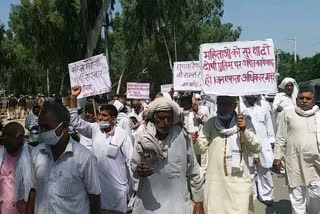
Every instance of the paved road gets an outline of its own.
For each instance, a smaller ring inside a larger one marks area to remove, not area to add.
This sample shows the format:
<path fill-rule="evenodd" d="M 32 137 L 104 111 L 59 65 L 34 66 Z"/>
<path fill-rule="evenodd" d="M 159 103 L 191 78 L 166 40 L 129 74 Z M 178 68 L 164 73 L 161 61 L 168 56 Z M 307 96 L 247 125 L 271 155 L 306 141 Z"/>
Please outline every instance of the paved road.
<path fill-rule="evenodd" d="M 274 203 L 272 207 L 267 207 L 263 204 L 261 202 L 257 201 L 254 202 L 254 214 L 291 214 L 291 204 L 288 195 L 288 189 L 286 185 L 285 184 L 285 178 L 279 178 L 279 175 L 275 174 L 273 175 L 274 187 L 274 192 L 275 198 Z"/>

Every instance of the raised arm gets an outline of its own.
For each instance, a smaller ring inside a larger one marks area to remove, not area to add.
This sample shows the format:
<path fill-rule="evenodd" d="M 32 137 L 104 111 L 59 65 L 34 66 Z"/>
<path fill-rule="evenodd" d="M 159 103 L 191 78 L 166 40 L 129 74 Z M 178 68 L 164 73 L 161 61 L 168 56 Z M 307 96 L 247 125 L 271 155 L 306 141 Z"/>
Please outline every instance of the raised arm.
<path fill-rule="evenodd" d="M 93 126 L 94 125 L 90 123 L 81 119 L 79 115 L 78 116 L 77 102 L 77 98 L 78 96 L 81 92 L 81 87 L 79 86 L 74 86 L 71 91 L 70 102 L 70 125 L 74 127 L 80 134 L 88 138 L 92 138 Z"/>

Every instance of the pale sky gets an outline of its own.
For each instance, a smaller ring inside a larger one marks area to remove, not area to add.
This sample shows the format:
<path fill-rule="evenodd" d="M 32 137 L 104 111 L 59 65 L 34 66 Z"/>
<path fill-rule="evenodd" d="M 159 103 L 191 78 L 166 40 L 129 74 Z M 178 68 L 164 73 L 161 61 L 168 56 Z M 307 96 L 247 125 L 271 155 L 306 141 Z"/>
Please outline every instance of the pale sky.
<path fill-rule="evenodd" d="M 294 52 L 294 42 L 288 39 L 296 37 L 297 49 L 297 53 L 303 57 L 310 57 L 320 51 L 320 29 L 319 25 L 320 21 L 320 11 L 319 13 L 320 4 L 320 0 L 224 0 L 224 11 L 223 22 L 230 22 L 236 26 L 242 27 L 242 33 L 239 40 L 259 40 L 268 38 L 272 38 L 274 40 L 275 48 L 288 52 Z M 9 14 L 11 4 L 16 4 L 20 2 L 20 0 L 0 0 L 0 20 L 7 25 Z M 122 11 L 118 1 L 114 8 L 118 11 Z"/>

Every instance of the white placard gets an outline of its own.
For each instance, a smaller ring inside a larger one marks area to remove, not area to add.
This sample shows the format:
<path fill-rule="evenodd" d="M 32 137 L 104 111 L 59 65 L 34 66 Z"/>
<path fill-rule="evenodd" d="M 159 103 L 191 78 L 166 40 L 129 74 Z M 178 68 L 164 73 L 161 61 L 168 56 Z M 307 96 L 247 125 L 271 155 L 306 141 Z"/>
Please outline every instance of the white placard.
<path fill-rule="evenodd" d="M 273 40 L 271 38 L 266 40 L 254 41 L 232 42 L 223 43 L 203 44 L 200 47 L 200 66 L 203 73 L 203 90 L 205 94 L 237 96 L 261 94 L 276 92 L 275 60 Z"/>
<path fill-rule="evenodd" d="M 81 86 L 81 92 L 77 99 L 92 96 L 110 92 L 111 88 L 111 83 L 110 79 L 109 70 L 106 57 L 103 54 L 88 58 L 87 59 L 68 64 L 68 66 L 70 77 L 71 87 L 76 86 Z"/>
<path fill-rule="evenodd" d="M 165 85 L 161 85 L 161 92 L 164 93 L 169 93 L 173 87 L 173 84 L 167 84 Z"/>
<path fill-rule="evenodd" d="M 174 90 L 177 91 L 201 91 L 202 89 L 202 73 L 199 66 L 199 61 L 186 61 L 184 62 L 175 62 L 174 64 L 173 79 Z"/>
<path fill-rule="evenodd" d="M 150 84 L 148 83 L 135 83 L 127 82 L 127 98 L 130 99 L 150 99 L 149 95 L 150 91 Z"/>

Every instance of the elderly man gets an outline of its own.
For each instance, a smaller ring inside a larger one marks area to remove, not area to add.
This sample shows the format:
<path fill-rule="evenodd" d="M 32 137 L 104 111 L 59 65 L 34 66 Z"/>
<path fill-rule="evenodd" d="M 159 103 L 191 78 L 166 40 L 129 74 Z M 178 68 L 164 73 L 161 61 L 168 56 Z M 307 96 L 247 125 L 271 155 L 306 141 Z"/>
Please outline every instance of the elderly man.
<path fill-rule="evenodd" d="M 289 188 L 289 196 L 291 201 L 293 214 L 302 214 L 306 213 L 306 188 L 309 188 L 310 206 L 308 213 L 315 214 L 320 212 L 320 156 L 319 152 L 320 144 L 320 137 L 319 133 L 320 129 L 320 114 L 318 106 L 316 106 L 314 97 L 311 91 L 307 90 L 301 90 L 298 95 L 297 100 L 297 106 L 293 110 L 284 112 L 281 116 L 277 133 L 274 151 L 275 155 L 274 166 L 279 168 L 281 164 L 281 160 L 284 156 Z"/>
<path fill-rule="evenodd" d="M 133 145 L 131 139 L 126 131 L 119 127 L 115 127 L 115 123 L 118 113 L 118 112 L 115 106 L 107 104 L 101 105 L 99 116 L 99 123 L 90 123 L 80 119 L 79 115 L 77 114 L 76 103 L 77 96 L 81 93 L 81 88 L 78 86 L 72 88 L 72 92 L 70 100 L 71 125 L 82 135 L 92 139 L 92 150 L 98 161 L 98 173 L 102 191 L 101 196 L 101 214 L 115 214 L 126 213 L 128 208 L 127 205 L 127 198 L 130 188 L 129 183 L 132 176 L 130 169 L 130 162 L 133 149 Z"/>
<path fill-rule="evenodd" d="M 138 121 L 141 121 L 142 119 L 143 109 L 141 104 L 140 101 L 135 99 L 136 100 L 132 100 L 131 105 L 132 113 L 136 115 L 139 119 Z"/>
<path fill-rule="evenodd" d="M 284 110 L 293 109 L 295 109 L 294 108 L 296 104 L 296 99 L 299 89 L 299 88 L 296 82 L 293 78 L 285 78 L 278 87 L 284 90 L 284 92 L 277 93 L 274 99 L 273 104 L 272 106 L 274 111 L 281 112 Z"/>
<path fill-rule="evenodd" d="M 197 153 L 205 153 L 208 149 L 209 153 L 208 167 L 206 172 L 205 199 L 205 206 L 206 214 L 229 214 L 233 213 L 242 214 L 247 214 L 249 206 L 251 190 L 251 181 L 248 161 L 248 157 L 255 153 L 259 153 L 261 149 L 260 143 L 254 133 L 254 129 L 250 121 L 237 114 L 235 110 L 237 103 L 236 97 L 231 97 L 221 96 L 217 98 L 218 110 L 217 116 L 208 120 L 198 138 L 193 135 L 193 139 Z M 241 135 L 243 136 L 243 142 L 241 142 Z"/>
<path fill-rule="evenodd" d="M 254 198 L 257 198 L 268 206 L 271 206 L 274 198 L 273 191 L 273 181 L 270 169 L 272 167 L 274 158 L 272 149 L 272 145 L 275 141 L 274 131 L 270 114 L 269 110 L 265 107 L 264 100 L 262 100 L 261 96 L 257 95 L 256 96 L 252 95 L 253 96 L 245 96 L 242 103 L 241 108 L 243 115 L 250 116 L 253 124 L 256 131 L 256 135 L 262 146 L 262 149 L 260 153 L 255 155 L 250 161 L 249 166 L 251 166 L 253 178 L 253 182 Z M 254 173 L 256 170 L 256 174 Z"/>
<path fill-rule="evenodd" d="M 31 167 L 33 174 L 33 189 L 30 190 L 27 214 L 35 213 L 40 214 L 52 213 L 77 214 L 81 213 L 86 214 L 95 214 L 100 212 L 100 196 L 101 191 L 99 181 L 97 167 L 97 160 L 93 153 L 71 138 L 68 132 L 70 117 L 68 110 L 60 104 L 47 102 L 39 115 L 39 121 L 40 131 L 39 140 L 40 144 L 32 150 L 31 159 Z"/>
<path fill-rule="evenodd" d="M 190 180 L 190 184 L 193 200 L 195 202 L 193 214 L 204 214 L 203 207 L 203 189 L 202 191 L 203 180 L 200 175 L 200 170 L 194 154 L 192 144 L 190 139 L 182 126 L 183 114 L 179 107 L 175 102 L 163 97 L 155 100 L 149 105 L 147 116 L 147 122 L 139 140 L 132 160 L 132 166 L 136 176 L 140 178 L 136 199 L 133 210 L 133 214 L 162 214 L 166 213 L 183 214 L 192 214 L 192 209 L 187 184 L 188 177 Z"/>
<path fill-rule="evenodd" d="M 11 122 L 4 127 L 3 132 L 3 145 L 0 149 L 0 167 L 1 171 L 0 180 L 0 213 L 7 214 L 25 214 L 26 203 L 28 200 L 28 195 L 30 190 L 32 186 L 31 178 L 30 161 L 30 153 L 31 149 L 29 149 L 28 144 L 24 144 L 24 129 L 21 124 L 15 122 Z"/>

